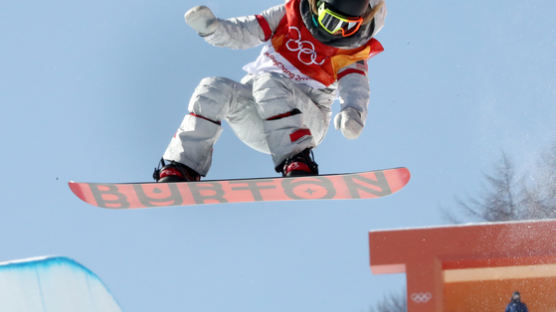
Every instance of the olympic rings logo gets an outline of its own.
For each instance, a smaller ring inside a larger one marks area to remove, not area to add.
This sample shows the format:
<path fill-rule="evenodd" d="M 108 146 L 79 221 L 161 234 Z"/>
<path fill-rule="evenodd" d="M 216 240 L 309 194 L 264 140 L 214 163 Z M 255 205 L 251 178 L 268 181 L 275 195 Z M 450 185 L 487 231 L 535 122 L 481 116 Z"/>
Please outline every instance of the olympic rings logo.
<path fill-rule="evenodd" d="M 432 294 L 429 292 L 425 292 L 427 293 L 412 293 L 410 296 L 410 298 L 413 302 L 418 303 L 425 303 L 429 302 L 432 298 Z"/>
<path fill-rule="evenodd" d="M 312 65 L 322 65 L 325 60 L 317 62 L 318 53 L 315 51 L 315 47 L 313 43 L 309 41 L 301 41 L 301 33 L 299 29 L 294 26 L 290 26 L 288 30 L 294 30 L 297 34 L 297 39 L 289 39 L 285 44 L 287 49 L 292 52 L 298 52 L 297 56 L 299 61 L 304 64 L 309 66 Z"/>

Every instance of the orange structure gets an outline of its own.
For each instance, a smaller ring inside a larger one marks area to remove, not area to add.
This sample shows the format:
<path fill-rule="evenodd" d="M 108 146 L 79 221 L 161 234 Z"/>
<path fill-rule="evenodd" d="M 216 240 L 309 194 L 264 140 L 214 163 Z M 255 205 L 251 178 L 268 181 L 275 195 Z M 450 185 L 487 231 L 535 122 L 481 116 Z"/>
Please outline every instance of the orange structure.
<path fill-rule="evenodd" d="M 370 231 L 369 236 L 371 269 L 374 274 L 395 273 L 406 273 L 408 312 L 504 311 L 514 290 L 520 291 L 522 299 L 529 307 L 529 311 L 542 312 L 556 312 L 556 220 L 498 223 L 382 231 Z"/>

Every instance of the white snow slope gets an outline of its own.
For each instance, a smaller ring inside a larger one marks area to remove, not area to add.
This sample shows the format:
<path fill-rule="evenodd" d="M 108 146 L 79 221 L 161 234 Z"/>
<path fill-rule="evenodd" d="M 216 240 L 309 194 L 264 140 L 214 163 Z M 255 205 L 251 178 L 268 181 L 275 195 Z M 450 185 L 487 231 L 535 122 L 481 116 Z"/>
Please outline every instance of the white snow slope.
<path fill-rule="evenodd" d="M 48 311 L 67 312 L 71 311 L 90 312 L 121 312 L 119 305 L 97 276 L 90 270 L 73 260 L 62 257 L 44 257 L 0 263 L 0 311 L 15 312 L 41 312 Z"/>

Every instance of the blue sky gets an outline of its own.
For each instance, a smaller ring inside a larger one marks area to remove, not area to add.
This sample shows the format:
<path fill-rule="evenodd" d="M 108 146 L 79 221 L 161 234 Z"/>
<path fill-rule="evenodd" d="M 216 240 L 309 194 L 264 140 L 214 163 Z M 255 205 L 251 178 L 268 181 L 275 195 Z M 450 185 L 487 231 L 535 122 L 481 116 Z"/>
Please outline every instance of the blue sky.
<path fill-rule="evenodd" d="M 111 211 L 87 206 L 72 195 L 66 184 L 69 180 L 103 182 L 148 181 L 157 162 L 184 115 L 191 92 L 203 77 L 218 76 L 241 79 L 241 66 L 255 58 L 259 50 L 233 51 L 209 46 L 183 23 L 183 13 L 196 4 L 206 4 L 221 18 L 257 13 L 281 1 L 109 1 L 81 2 L 56 0 L 47 2 L 34 0 L 23 3 L 14 1 L 0 3 L 0 111 L 3 152 L 0 156 L 4 177 L 0 185 L 3 202 L 0 209 L 0 261 L 44 255 L 70 256 L 98 273 L 126 311 L 347 311 L 364 312 L 385 294 L 404 287 L 404 275 L 378 276 L 370 273 L 367 236 L 369 230 L 446 224 L 439 207 L 451 207 L 454 196 L 479 192 L 482 176 L 505 151 L 519 163 L 523 172 L 532 167 L 539 151 L 556 138 L 556 4 L 552 1 L 389 1 L 386 25 L 378 37 L 386 51 L 370 61 L 371 97 L 367 126 L 359 140 L 347 141 L 334 129 L 314 152 L 322 173 L 337 173 L 406 166 L 413 172 L 412 181 L 402 192 L 387 198 L 366 201 L 266 203 L 171 208 L 134 211 Z M 271 159 L 242 145 L 226 125 L 224 133 L 217 144 L 209 179 L 274 176 Z"/>

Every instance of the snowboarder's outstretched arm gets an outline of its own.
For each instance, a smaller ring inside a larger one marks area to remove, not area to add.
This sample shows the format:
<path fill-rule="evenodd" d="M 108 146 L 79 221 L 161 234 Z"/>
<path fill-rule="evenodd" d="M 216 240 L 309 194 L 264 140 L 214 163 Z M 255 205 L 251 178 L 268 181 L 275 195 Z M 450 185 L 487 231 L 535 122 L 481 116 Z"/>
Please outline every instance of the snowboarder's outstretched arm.
<path fill-rule="evenodd" d="M 340 130 L 345 137 L 349 139 L 355 139 L 360 135 L 364 127 L 367 115 L 367 108 L 370 97 L 370 90 L 369 81 L 367 75 L 367 63 L 362 61 L 348 66 L 342 69 L 338 74 L 338 90 L 341 107 L 341 111 L 335 116 L 334 121 L 335 128 Z"/>
<path fill-rule="evenodd" d="M 285 13 L 285 5 L 278 5 L 267 10 L 258 15 L 254 15 L 227 19 L 218 19 L 209 8 L 205 6 L 198 6 L 191 9 L 184 16 L 187 24 L 191 27 L 210 44 L 219 47 L 227 47 L 233 49 L 246 49 L 256 46 L 269 39 L 281 20 Z"/>

